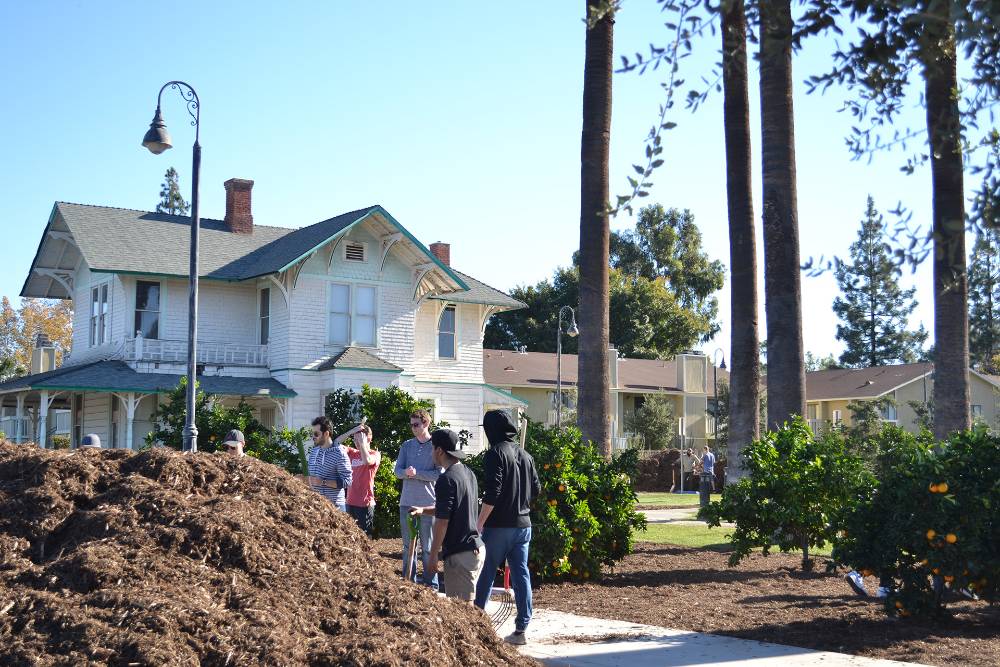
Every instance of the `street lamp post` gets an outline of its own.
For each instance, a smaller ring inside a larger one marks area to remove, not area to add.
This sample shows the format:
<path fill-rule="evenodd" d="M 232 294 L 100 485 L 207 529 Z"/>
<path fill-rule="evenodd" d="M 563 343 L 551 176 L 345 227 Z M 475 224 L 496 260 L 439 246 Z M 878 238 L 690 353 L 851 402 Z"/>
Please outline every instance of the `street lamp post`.
<path fill-rule="evenodd" d="M 724 351 L 720 348 L 716 348 L 713 354 L 714 398 L 715 402 L 714 417 L 714 436 L 717 446 L 718 436 L 719 403 L 718 390 L 717 373 L 719 368 L 726 370 Z M 721 366 L 718 362 L 718 356 L 721 352 L 722 357 Z"/>
<path fill-rule="evenodd" d="M 161 103 L 162 93 L 168 86 L 177 90 L 184 100 L 196 131 L 193 152 L 190 253 L 189 264 L 190 279 L 189 285 L 188 358 L 185 428 L 184 433 L 184 451 L 196 452 L 198 431 L 195 423 L 198 295 L 198 250 L 200 221 L 199 212 L 199 186 L 201 151 L 199 140 L 200 126 L 200 101 L 194 89 L 187 83 L 180 81 L 170 81 L 162 86 L 158 94 L 156 110 L 149 129 L 143 138 L 142 145 L 157 155 L 172 147 L 171 139 L 161 115 Z"/>
<path fill-rule="evenodd" d="M 561 428 L 562 396 L 561 363 L 561 358 L 562 350 L 561 339 L 563 331 L 563 313 L 568 310 L 570 315 L 570 322 L 566 332 L 570 337 L 576 337 L 579 332 L 575 319 L 575 310 L 571 307 L 567 305 L 560 308 L 558 315 L 557 346 L 557 428 Z"/>

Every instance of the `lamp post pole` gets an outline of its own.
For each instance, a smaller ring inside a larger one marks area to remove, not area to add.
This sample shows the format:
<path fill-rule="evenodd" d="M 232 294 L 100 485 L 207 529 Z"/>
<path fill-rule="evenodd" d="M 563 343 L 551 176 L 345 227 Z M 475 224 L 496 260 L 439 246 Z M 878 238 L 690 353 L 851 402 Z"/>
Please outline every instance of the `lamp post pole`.
<path fill-rule="evenodd" d="M 173 146 L 161 115 L 161 100 L 163 91 L 168 87 L 176 89 L 184 100 L 196 131 L 192 160 L 191 231 L 190 237 L 188 347 L 186 410 L 184 436 L 184 451 L 197 452 L 197 429 L 195 421 L 196 399 L 198 294 L 199 282 L 198 272 L 199 260 L 199 230 L 200 226 L 199 203 L 201 148 L 199 141 L 200 129 L 200 101 L 193 87 L 183 81 L 170 81 L 162 86 L 158 94 L 156 111 L 142 144 L 155 154 L 159 154 Z"/>
<path fill-rule="evenodd" d="M 561 358 L 562 351 L 561 338 L 563 331 L 563 313 L 568 310 L 570 314 L 570 323 L 567 334 L 574 338 L 578 333 L 578 329 L 575 320 L 575 312 L 573 308 L 569 306 L 562 306 L 558 313 L 557 340 L 557 418 L 556 422 L 557 429 L 561 429 L 562 397 Z"/>

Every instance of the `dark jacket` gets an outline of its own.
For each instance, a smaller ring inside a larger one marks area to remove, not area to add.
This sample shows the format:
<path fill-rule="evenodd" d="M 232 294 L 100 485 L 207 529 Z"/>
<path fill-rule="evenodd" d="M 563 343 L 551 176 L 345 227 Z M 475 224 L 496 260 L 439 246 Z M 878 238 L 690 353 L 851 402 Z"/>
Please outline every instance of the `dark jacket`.
<path fill-rule="evenodd" d="M 530 527 L 530 503 L 540 494 L 541 486 L 532 457 L 516 442 L 517 430 L 506 412 L 496 410 L 485 413 L 483 426 L 491 448 L 484 454 L 484 492 L 483 503 L 492 505 L 494 509 L 485 522 L 485 527 L 510 528 L 521 528 Z"/>

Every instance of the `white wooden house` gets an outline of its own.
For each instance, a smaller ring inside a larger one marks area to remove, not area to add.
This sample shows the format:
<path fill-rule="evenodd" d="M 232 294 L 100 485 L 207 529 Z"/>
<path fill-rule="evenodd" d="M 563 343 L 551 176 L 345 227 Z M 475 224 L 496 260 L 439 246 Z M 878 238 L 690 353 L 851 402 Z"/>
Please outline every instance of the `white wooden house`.
<path fill-rule="evenodd" d="M 523 408 L 524 402 L 484 381 L 482 340 L 485 323 L 492 314 L 524 305 L 450 266 L 450 245 L 439 243 L 426 247 L 378 204 L 297 229 L 254 224 L 251 208 L 252 180 L 232 179 L 226 182 L 226 218 L 201 220 L 198 343 L 199 383 L 220 401 L 249 400 L 265 425 L 306 425 L 321 412 L 325 396 L 336 389 L 396 385 L 435 404 L 435 418 L 472 432 L 471 446 L 482 447 L 481 417 L 486 408 Z M 98 433 L 107 447 L 137 447 L 152 428 L 151 416 L 159 396 L 177 386 L 187 361 L 189 217 L 59 202 L 53 208 L 20 296 L 74 300 L 73 350 L 60 368 L 46 369 L 0 384 L 0 404 L 11 438 L 23 440 L 51 432 L 53 413 L 70 410 L 74 447 L 85 433 Z"/>

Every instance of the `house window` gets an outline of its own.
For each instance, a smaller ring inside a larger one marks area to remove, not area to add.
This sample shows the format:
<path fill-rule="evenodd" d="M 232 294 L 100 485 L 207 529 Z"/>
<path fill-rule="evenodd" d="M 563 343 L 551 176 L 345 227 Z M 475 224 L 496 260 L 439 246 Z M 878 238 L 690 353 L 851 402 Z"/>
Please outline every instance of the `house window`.
<path fill-rule="evenodd" d="M 354 262 L 366 262 L 366 247 L 364 243 L 349 241 L 344 244 L 344 257 L 345 261 Z"/>
<path fill-rule="evenodd" d="M 354 342 L 361 346 L 374 347 L 376 343 L 376 288 L 371 286 L 356 286 L 355 291 L 355 306 L 353 322 L 354 326 Z"/>
<path fill-rule="evenodd" d="M 971 407 L 971 413 L 973 421 L 982 420 L 983 411 L 982 409 L 982 405 L 978 404 L 972 404 Z"/>
<path fill-rule="evenodd" d="M 136 286 L 136 292 L 134 329 L 137 333 L 141 333 L 144 338 L 153 339 L 159 339 L 158 325 L 160 314 L 160 284 L 155 282 L 137 281 Z"/>
<path fill-rule="evenodd" d="M 269 429 L 273 429 L 275 426 L 275 408 L 272 407 L 268 408 L 261 408 L 259 413 L 260 417 L 259 420 L 263 426 Z"/>
<path fill-rule="evenodd" d="M 443 311 L 439 319 L 438 328 L 438 357 L 445 359 L 456 359 L 456 308 L 452 305 L 448 305 Z"/>
<path fill-rule="evenodd" d="M 841 410 L 832 410 L 832 420 L 834 424 L 838 424 L 842 422 L 842 417 Z"/>
<path fill-rule="evenodd" d="M 574 391 L 566 389 L 562 389 L 562 407 L 568 409 L 575 409 L 577 404 L 576 396 Z M 557 405 L 556 398 L 557 391 L 551 391 L 549 394 L 550 409 L 556 409 Z"/>
<path fill-rule="evenodd" d="M 346 345 L 350 343 L 351 320 L 350 311 L 350 285 L 336 284 L 331 284 L 329 295 L 329 344 Z"/>
<path fill-rule="evenodd" d="M 885 405 L 881 410 L 881 416 L 882 420 L 886 421 L 895 422 L 897 419 L 897 410 L 896 405 Z"/>
<path fill-rule="evenodd" d="M 109 283 L 105 283 L 92 288 L 92 305 L 90 323 L 90 346 L 101 345 L 109 341 L 109 328 L 110 324 L 109 311 Z"/>
<path fill-rule="evenodd" d="M 259 341 L 262 346 L 268 344 L 269 338 L 270 302 L 270 288 L 264 288 L 260 290 L 259 305 Z"/>
<path fill-rule="evenodd" d="M 807 407 L 807 415 L 809 420 L 814 421 L 818 419 L 818 405 L 814 404 L 808 404 Z"/>

